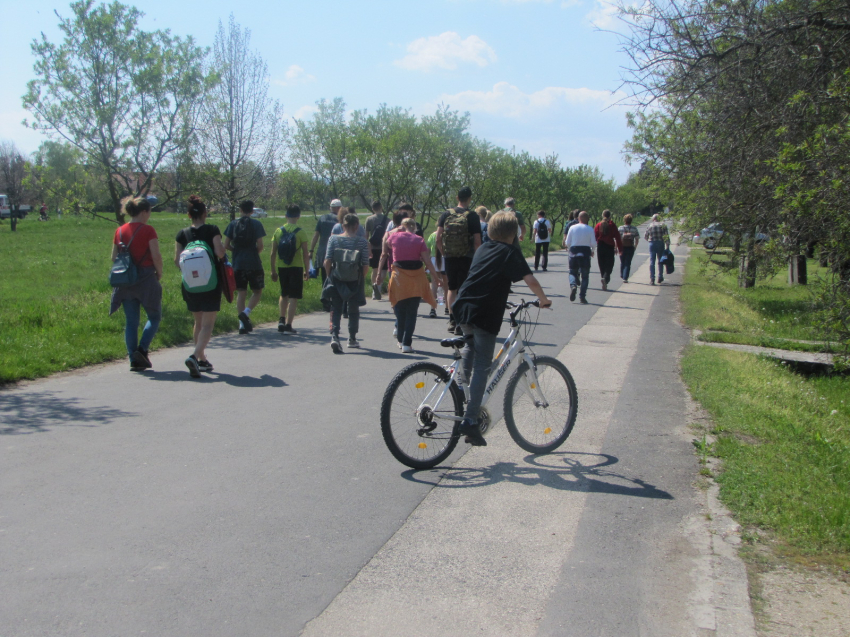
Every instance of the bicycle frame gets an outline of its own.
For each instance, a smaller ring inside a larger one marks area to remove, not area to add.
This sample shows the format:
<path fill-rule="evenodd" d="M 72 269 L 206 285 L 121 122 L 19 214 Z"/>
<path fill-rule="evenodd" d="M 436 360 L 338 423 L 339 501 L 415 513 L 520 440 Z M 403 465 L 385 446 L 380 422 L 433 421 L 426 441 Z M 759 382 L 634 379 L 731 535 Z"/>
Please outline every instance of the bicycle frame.
<path fill-rule="evenodd" d="M 480 405 L 482 409 L 486 406 L 516 355 L 520 353 L 530 369 L 531 380 L 525 388 L 539 406 L 548 407 L 548 402 L 543 395 L 540 389 L 533 358 L 526 352 L 526 345 L 519 336 L 519 323 L 512 314 L 511 319 L 512 326 L 511 330 L 493 361 L 483 397 Z M 431 404 L 430 400 L 443 381 L 438 380 L 430 391 L 419 405 L 417 412 L 426 406 L 430 406 L 434 418 L 459 422 L 463 420 L 463 417 L 437 413 L 440 405 L 449 393 L 451 384 L 456 383 L 463 391 L 466 402 L 469 402 L 469 388 L 459 375 L 461 360 L 456 360 L 446 368 L 450 373 L 450 378 L 444 385 L 437 398 L 435 403 Z M 520 311 L 526 307 L 524 303 L 519 306 Z"/>

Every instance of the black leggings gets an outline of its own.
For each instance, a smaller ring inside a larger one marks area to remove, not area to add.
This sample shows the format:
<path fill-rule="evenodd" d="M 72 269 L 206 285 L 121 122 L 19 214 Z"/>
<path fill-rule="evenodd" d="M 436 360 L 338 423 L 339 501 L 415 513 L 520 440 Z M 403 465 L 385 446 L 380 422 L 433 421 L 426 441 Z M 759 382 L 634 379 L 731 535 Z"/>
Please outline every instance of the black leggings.
<path fill-rule="evenodd" d="M 600 272 L 606 283 L 610 281 L 610 276 L 613 270 L 615 263 L 615 247 L 608 244 L 600 242 L 597 247 L 597 255 Z"/>

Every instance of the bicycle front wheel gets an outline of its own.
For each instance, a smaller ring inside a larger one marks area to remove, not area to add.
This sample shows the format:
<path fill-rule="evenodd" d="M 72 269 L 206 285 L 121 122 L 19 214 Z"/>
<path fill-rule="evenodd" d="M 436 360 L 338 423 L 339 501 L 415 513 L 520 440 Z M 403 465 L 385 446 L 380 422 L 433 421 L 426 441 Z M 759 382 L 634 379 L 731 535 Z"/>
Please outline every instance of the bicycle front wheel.
<path fill-rule="evenodd" d="M 413 469 L 427 469 L 436 466 L 448 457 L 458 443 L 458 436 L 455 432 L 455 421 L 444 416 L 463 417 L 463 398 L 461 390 L 453 383 L 445 390 L 451 378 L 450 373 L 435 363 L 417 362 L 402 369 L 393 379 L 385 391 L 381 407 L 381 430 L 386 445 L 397 460 Z M 437 403 L 442 395 L 442 402 Z"/>
<path fill-rule="evenodd" d="M 552 452 L 568 438 L 575 423 L 577 412 L 577 391 L 573 378 L 564 364 L 552 357 L 540 356 L 535 359 L 533 371 L 524 360 L 507 383 L 504 400 L 504 417 L 507 428 L 514 441 L 526 451 L 540 454 Z"/>

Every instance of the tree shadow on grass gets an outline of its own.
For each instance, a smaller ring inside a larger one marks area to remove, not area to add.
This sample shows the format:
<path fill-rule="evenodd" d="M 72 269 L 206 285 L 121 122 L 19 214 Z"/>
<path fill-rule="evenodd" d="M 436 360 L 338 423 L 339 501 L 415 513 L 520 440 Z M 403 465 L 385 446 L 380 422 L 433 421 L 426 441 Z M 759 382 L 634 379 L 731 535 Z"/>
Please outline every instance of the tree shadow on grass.
<path fill-rule="evenodd" d="M 408 470 L 400 474 L 407 480 L 433 485 L 437 488 L 468 488 L 483 487 L 502 482 L 513 482 L 531 486 L 540 485 L 564 491 L 580 491 L 655 499 L 673 500 L 673 495 L 636 477 L 630 477 L 608 469 L 619 461 L 617 457 L 607 454 L 596 454 L 580 452 L 560 452 L 546 455 L 530 455 L 525 458 L 525 464 L 502 462 L 483 468 L 453 467 L 445 469 L 432 469 L 430 474 L 424 471 Z"/>
<path fill-rule="evenodd" d="M 76 426 L 91 427 L 110 423 L 116 419 L 136 416 L 140 414 L 104 406 L 88 406 L 79 398 L 65 396 L 49 391 L 23 393 L 0 392 L 0 435 L 10 435 L 25 434 L 49 431 L 52 426 Z"/>

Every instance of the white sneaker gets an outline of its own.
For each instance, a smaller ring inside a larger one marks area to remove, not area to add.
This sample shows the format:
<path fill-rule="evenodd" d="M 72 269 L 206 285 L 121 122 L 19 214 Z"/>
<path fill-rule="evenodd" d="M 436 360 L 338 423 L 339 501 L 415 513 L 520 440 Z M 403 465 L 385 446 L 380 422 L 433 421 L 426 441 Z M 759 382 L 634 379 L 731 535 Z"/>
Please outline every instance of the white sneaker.
<path fill-rule="evenodd" d="M 330 344 L 332 350 L 335 354 L 339 354 L 342 353 L 342 347 L 338 339 L 332 339 L 331 343 Z"/>
<path fill-rule="evenodd" d="M 402 352 L 405 353 L 413 353 L 414 351 L 412 347 L 412 346 L 407 345 L 403 345 L 402 348 Z"/>
<path fill-rule="evenodd" d="M 361 348 L 360 347 L 360 345 L 356 338 L 350 338 L 348 341 L 348 348 L 353 349 Z"/>
<path fill-rule="evenodd" d="M 393 337 L 397 337 L 398 333 L 397 327 L 394 327 L 393 332 Z"/>

